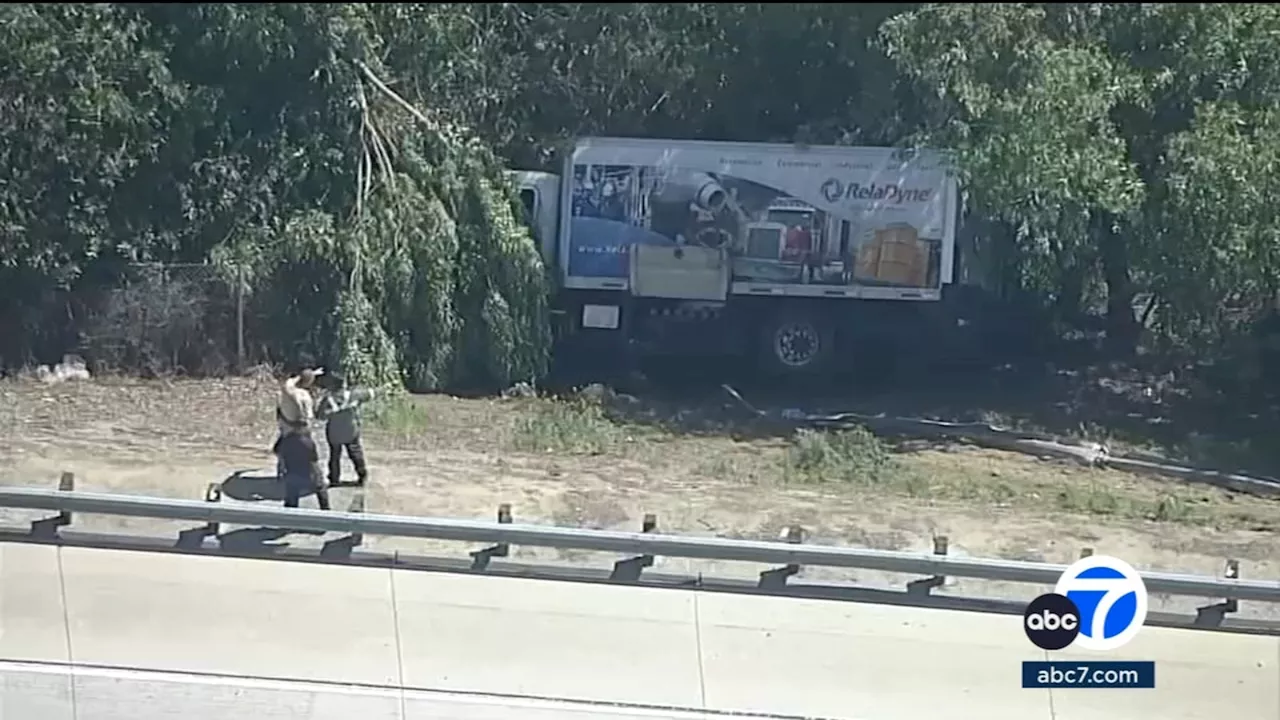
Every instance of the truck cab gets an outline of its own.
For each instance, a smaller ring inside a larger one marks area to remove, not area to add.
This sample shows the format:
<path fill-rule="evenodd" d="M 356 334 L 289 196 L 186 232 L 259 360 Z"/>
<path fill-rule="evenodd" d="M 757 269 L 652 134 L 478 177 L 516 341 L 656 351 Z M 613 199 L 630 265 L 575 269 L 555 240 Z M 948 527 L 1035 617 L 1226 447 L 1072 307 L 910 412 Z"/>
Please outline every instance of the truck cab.
<path fill-rule="evenodd" d="M 508 176 L 517 189 L 524 216 L 524 221 L 529 227 L 538 245 L 544 262 L 553 267 L 557 261 L 556 245 L 558 240 L 558 229 L 560 202 L 560 176 L 551 173 L 536 171 L 513 170 L 508 172 Z"/>

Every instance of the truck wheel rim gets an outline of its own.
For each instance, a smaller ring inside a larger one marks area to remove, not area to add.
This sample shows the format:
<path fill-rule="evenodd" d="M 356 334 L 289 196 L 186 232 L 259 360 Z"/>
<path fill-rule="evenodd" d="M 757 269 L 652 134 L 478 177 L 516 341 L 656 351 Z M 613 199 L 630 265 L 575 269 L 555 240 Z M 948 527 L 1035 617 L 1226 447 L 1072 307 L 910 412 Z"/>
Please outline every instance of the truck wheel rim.
<path fill-rule="evenodd" d="M 820 350 L 820 340 L 816 331 L 811 325 L 799 323 L 782 326 L 775 335 L 775 354 L 782 363 L 791 367 L 800 367 L 811 363 Z"/>

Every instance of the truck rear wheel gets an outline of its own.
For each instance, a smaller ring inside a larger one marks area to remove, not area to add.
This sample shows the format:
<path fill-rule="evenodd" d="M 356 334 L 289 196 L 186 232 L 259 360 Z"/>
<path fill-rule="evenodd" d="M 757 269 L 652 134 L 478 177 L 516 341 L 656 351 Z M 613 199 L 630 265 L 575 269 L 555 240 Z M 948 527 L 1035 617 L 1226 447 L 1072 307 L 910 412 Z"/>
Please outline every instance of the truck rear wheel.
<path fill-rule="evenodd" d="M 764 328 L 761 339 L 760 358 L 763 371 L 774 376 L 811 376 L 826 369 L 833 351 L 834 337 L 828 325 L 808 313 L 797 312 L 777 314 Z"/>

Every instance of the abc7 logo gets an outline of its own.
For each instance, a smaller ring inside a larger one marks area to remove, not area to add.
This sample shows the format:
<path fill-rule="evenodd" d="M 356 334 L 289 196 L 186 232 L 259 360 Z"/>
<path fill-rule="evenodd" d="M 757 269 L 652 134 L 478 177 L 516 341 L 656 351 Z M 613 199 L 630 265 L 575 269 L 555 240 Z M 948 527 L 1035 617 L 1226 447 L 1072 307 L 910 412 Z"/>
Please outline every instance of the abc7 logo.
<path fill-rule="evenodd" d="M 1024 631 L 1033 644 L 1045 650 L 1061 650 L 1075 643 L 1083 650 L 1106 651 L 1115 650 L 1131 641 L 1144 625 L 1148 607 L 1147 591 L 1139 573 L 1126 563 L 1115 558 L 1103 556 L 1089 556 L 1074 563 L 1065 570 L 1057 582 L 1054 593 L 1041 595 L 1028 604 L 1024 612 Z"/>
<path fill-rule="evenodd" d="M 1024 612 L 1024 631 L 1033 644 L 1045 650 L 1060 650 L 1070 645 L 1080 635 L 1080 613 L 1075 603 L 1069 598 L 1063 595 L 1051 593 L 1041 595 L 1028 604 Z"/>

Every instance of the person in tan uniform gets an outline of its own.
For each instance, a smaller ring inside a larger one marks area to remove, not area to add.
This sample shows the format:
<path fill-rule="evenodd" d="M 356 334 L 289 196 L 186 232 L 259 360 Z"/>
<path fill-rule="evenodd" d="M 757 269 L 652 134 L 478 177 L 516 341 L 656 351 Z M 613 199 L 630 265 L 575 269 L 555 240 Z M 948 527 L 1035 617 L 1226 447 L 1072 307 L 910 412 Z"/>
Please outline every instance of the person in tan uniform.
<path fill-rule="evenodd" d="M 321 369 L 303 369 L 300 373 L 285 380 L 281 388 L 276 407 L 276 416 L 279 432 L 276 444 L 277 448 L 282 439 L 291 434 L 305 434 L 310 435 L 311 425 L 315 420 L 315 403 L 311 391 L 317 380 L 325 371 Z M 283 462 L 277 453 L 277 476 L 283 479 L 285 471 Z"/>

